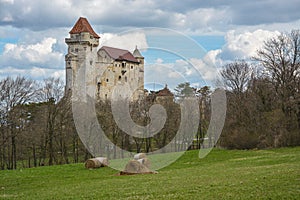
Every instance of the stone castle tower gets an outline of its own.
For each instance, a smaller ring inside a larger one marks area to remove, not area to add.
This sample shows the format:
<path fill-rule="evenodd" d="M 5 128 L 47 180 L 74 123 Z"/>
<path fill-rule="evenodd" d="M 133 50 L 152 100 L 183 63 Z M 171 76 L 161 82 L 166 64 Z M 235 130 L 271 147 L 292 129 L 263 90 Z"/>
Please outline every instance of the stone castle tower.
<path fill-rule="evenodd" d="M 127 50 L 104 46 L 102 46 L 98 51 L 99 41 L 100 37 L 95 32 L 86 18 L 80 17 L 70 32 L 69 31 L 70 37 L 65 39 L 65 41 L 68 46 L 68 52 L 65 57 L 66 67 L 66 92 L 73 89 L 77 76 L 81 74 L 77 72 L 85 72 L 84 81 L 85 81 L 87 94 L 96 99 L 106 100 L 107 99 L 112 99 L 112 94 L 114 87 L 120 84 L 122 85 L 127 84 L 133 92 L 131 99 L 136 100 L 144 94 L 144 58 L 136 47 L 133 53 L 132 53 Z"/>

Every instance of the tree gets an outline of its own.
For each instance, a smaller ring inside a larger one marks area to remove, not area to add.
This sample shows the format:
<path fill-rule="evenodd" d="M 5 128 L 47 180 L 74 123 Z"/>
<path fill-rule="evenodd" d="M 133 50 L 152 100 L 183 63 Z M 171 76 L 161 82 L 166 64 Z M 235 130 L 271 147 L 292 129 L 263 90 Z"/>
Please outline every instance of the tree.
<path fill-rule="evenodd" d="M 186 83 L 180 83 L 175 89 L 175 97 L 180 101 L 184 98 L 188 97 L 192 97 L 195 96 L 195 89 L 192 87 L 191 87 L 189 82 L 184 82 Z"/>
<path fill-rule="evenodd" d="M 163 148 L 163 152 L 167 150 L 164 148 L 173 138 L 177 136 L 176 134 L 179 129 L 180 121 L 180 113 L 181 113 L 180 109 L 180 105 L 174 102 L 173 98 L 169 98 L 163 97 L 163 99 L 156 99 L 155 103 L 158 103 L 163 106 L 166 112 L 167 116 L 166 122 L 165 122 L 164 126 L 160 132 L 153 136 L 153 139 L 158 149 L 162 149 Z M 173 147 L 176 148 L 176 147 L 177 146 Z"/>
<path fill-rule="evenodd" d="M 281 108 L 287 117 L 293 117 L 293 115 L 297 117 L 298 124 L 298 128 L 300 128 L 300 100 L 299 96 L 300 58 L 300 30 L 294 30 L 287 34 L 281 34 L 264 42 L 262 49 L 258 50 L 257 55 L 254 59 L 261 63 L 266 72 L 269 79 L 275 87 L 276 95 L 278 95 L 281 102 Z M 287 125 L 292 127 L 292 124 Z"/>
<path fill-rule="evenodd" d="M 196 135 L 197 148 L 200 149 L 201 145 L 203 142 L 207 131 L 210 118 L 210 99 L 211 91 L 209 86 L 204 86 L 200 88 L 197 88 L 196 91 L 196 95 L 198 98 L 199 107 L 200 115 L 199 122 L 198 131 Z"/>
<path fill-rule="evenodd" d="M 117 153 L 117 146 L 120 145 L 122 149 L 123 147 L 124 149 L 123 142 L 123 137 L 122 139 L 123 134 L 122 132 L 117 125 L 114 120 L 114 117 L 111 110 L 111 104 L 110 100 L 105 100 L 107 101 L 101 101 L 97 102 L 96 106 L 97 118 L 101 125 L 101 127 L 106 135 L 111 141 L 114 145 L 112 148 L 113 152 L 113 157 L 114 159 L 118 157 Z M 107 156 L 109 159 L 110 153 L 110 148 L 107 148 Z M 109 144 L 104 144 L 107 145 Z"/>
<path fill-rule="evenodd" d="M 43 102 L 46 102 L 47 108 L 47 129 L 46 127 L 47 133 L 45 139 L 46 139 L 45 143 L 46 143 L 48 147 L 49 157 L 49 165 L 53 165 L 54 159 L 55 159 L 54 150 L 55 125 L 56 119 L 59 113 L 59 108 L 56 104 L 60 101 L 64 94 L 64 89 L 63 91 L 64 85 L 60 78 L 55 78 L 51 77 L 51 78 L 44 79 L 41 88 L 39 92 L 39 100 Z"/>
<path fill-rule="evenodd" d="M 221 76 L 223 80 L 222 81 L 227 88 L 231 91 L 235 93 L 241 93 L 245 91 L 253 75 L 253 71 L 251 67 L 247 62 L 243 61 L 236 61 L 232 63 L 230 63 L 225 65 L 221 71 Z"/>
<path fill-rule="evenodd" d="M 0 81 L 0 99 L 1 121 L 2 125 L 7 127 L 6 132 L 5 129 L 1 129 L 2 148 L 1 149 L 2 156 L 1 161 L 2 169 L 4 160 L 7 160 L 7 169 L 16 169 L 17 165 L 17 148 L 16 144 L 17 136 L 17 126 L 14 119 L 20 117 L 16 113 L 12 111 L 16 106 L 25 104 L 33 100 L 36 93 L 35 83 L 33 80 L 23 77 L 19 76 L 14 79 L 10 77 L 8 77 Z M 5 156 L 5 152 L 7 152 L 7 159 Z"/>

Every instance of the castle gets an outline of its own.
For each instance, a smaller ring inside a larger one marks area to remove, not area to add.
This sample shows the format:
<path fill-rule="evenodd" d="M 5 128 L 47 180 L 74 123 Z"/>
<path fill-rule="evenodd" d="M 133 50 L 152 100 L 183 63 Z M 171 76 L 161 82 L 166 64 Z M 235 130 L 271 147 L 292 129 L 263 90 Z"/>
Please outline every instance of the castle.
<path fill-rule="evenodd" d="M 69 33 L 70 37 L 65 39 L 65 41 L 68 46 L 68 52 L 65 57 L 66 69 L 66 91 L 72 90 L 76 81 L 75 81 L 80 72 L 85 72 L 85 81 L 87 94 L 96 99 L 104 100 L 111 99 L 114 87 L 121 84 L 122 85 L 127 84 L 133 92 L 131 99 L 136 100 L 140 98 L 144 93 L 144 58 L 137 48 L 131 53 L 127 50 L 104 46 L 102 46 L 98 51 L 99 41 L 100 37 L 98 35 L 93 29 L 86 18 L 80 17 Z"/>

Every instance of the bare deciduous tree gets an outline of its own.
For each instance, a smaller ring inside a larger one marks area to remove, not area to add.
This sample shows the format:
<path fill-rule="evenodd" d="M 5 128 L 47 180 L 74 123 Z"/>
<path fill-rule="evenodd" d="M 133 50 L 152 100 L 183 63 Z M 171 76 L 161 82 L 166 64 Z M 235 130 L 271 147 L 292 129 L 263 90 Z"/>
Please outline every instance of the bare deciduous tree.
<path fill-rule="evenodd" d="M 12 109 L 18 105 L 22 105 L 32 100 L 35 95 L 36 91 L 34 81 L 33 81 L 24 77 L 19 76 L 14 79 L 9 77 L 0 81 L 0 108 L 2 116 L 1 117 L 1 123 L 4 123 L 8 128 L 6 135 L 5 136 L 5 131 L 1 131 L 2 139 L 2 147 L 1 149 L 2 153 L 1 166 L 5 160 L 9 161 L 6 164 L 8 169 L 16 169 L 17 165 L 17 148 L 16 144 L 17 136 L 17 131 L 16 133 L 17 126 L 14 120 L 17 116 L 13 114 Z M 5 159 L 5 152 L 7 152 L 7 159 Z"/>
<path fill-rule="evenodd" d="M 280 99 L 283 112 L 288 116 L 290 116 L 295 112 L 297 112 L 298 120 L 298 125 L 300 128 L 300 116 L 299 112 L 300 108 L 299 89 L 300 65 L 300 30 L 294 30 L 287 34 L 282 34 L 268 40 L 263 45 L 262 49 L 258 50 L 257 55 L 254 59 L 260 62 L 269 76 L 271 81 L 275 85 L 276 92 Z"/>
<path fill-rule="evenodd" d="M 42 102 L 46 102 L 47 104 L 47 129 L 46 144 L 48 145 L 49 159 L 49 165 L 53 165 L 55 157 L 54 150 L 55 125 L 56 119 L 59 113 L 59 109 L 57 105 L 58 102 L 60 101 L 64 94 L 63 91 L 64 85 L 61 79 L 52 77 L 50 78 L 44 79 L 41 88 L 39 92 L 39 98 Z"/>
<path fill-rule="evenodd" d="M 247 62 L 243 61 L 235 61 L 235 62 L 227 64 L 224 66 L 221 72 L 221 75 L 223 79 L 222 81 L 228 89 L 236 93 L 240 93 L 244 92 L 248 85 L 253 75 L 253 70 L 252 68 Z"/>

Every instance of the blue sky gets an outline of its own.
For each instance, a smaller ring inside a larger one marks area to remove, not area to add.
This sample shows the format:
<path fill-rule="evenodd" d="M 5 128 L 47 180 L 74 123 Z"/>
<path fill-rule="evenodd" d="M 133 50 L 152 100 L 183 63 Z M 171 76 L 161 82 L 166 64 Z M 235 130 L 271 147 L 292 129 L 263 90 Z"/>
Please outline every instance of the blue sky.
<path fill-rule="evenodd" d="M 208 51 L 213 50 L 219 49 L 225 44 L 225 40 L 223 35 L 204 35 L 200 36 L 191 36 L 191 38 L 195 40 L 200 45 L 205 49 Z"/>
<path fill-rule="evenodd" d="M 247 59 L 255 54 L 256 50 L 261 48 L 262 42 L 283 32 L 288 32 L 294 29 L 300 29 L 300 0 L 279 1 L 275 0 L 255 0 L 246 2 L 238 0 L 225 1 L 221 0 L 201 1 L 197 0 L 177 1 L 168 0 L 164 1 L 152 0 L 113 0 L 109 1 L 99 0 L 54 0 L 50 1 L 28 0 L 0 0 L 0 79 L 9 76 L 24 75 L 38 80 L 51 76 L 64 78 L 64 57 L 67 47 L 64 41 L 72 27 L 80 16 L 86 17 L 95 30 L 101 37 L 101 44 L 132 50 L 137 44 L 146 58 L 148 66 L 144 79 L 150 84 L 154 82 L 162 86 L 166 83 L 174 88 L 181 81 L 189 81 L 196 86 L 208 83 L 212 85 L 216 78 L 216 70 L 226 63 L 239 59 Z M 162 35 L 156 35 L 148 31 L 151 26 L 171 31 Z M 164 51 L 151 48 L 158 45 L 164 47 Z M 202 51 L 196 44 L 203 46 Z M 179 34 L 174 36 L 174 31 Z M 141 29 L 145 31 L 133 31 Z"/>

